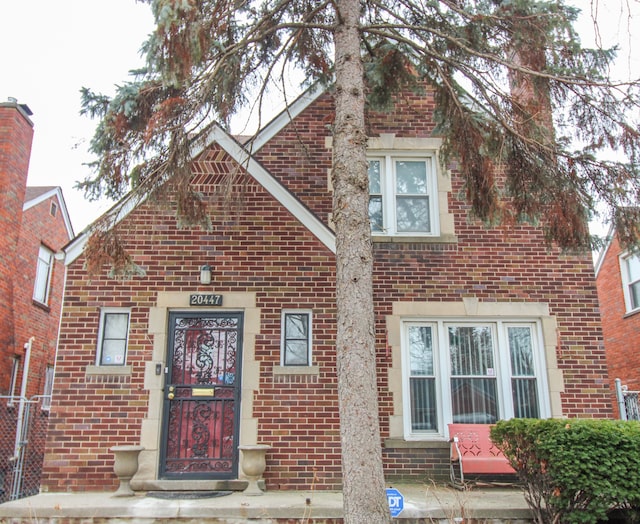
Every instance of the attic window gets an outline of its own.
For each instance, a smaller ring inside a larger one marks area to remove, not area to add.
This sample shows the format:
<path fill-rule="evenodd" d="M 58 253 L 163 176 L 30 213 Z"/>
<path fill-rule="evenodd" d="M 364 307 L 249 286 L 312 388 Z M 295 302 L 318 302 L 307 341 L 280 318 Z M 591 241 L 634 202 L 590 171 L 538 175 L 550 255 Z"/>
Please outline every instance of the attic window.
<path fill-rule="evenodd" d="M 50 207 L 50 213 L 52 217 L 56 217 L 58 207 L 57 203 L 52 201 Z"/>

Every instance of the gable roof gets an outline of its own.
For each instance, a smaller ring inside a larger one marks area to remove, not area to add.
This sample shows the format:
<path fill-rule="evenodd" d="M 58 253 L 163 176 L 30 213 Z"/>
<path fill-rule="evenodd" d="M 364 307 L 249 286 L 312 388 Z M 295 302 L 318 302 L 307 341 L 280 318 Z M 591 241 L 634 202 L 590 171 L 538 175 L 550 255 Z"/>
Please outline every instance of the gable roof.
<path fill-rule="evenodd" d="M 62 191 L 61 187 L 57 186 L 27 186 L 25 196 L 25 200 L 23 206 L 23 212 L 53 197 L 57 197 L 57 198 L 67 232 L 68 238 L 72 239 L 75 236 Z"/>
<path fill-rule="evenodd" d="M 256 151 L 322 94 L 323 90 L 315 89 L 307 92 L 271 121 L 248 142 L 246 147 L 217 124 L 212 125 L 206 138 L 192 148 L 191 156 L 193 160 L 215 142 L 270 194 L 319 240 L 334 253 L 336 252 L 334 232 L 326 225 L 303 203 L 262 165 L 249 151 Z M 114 225 L 118 223 L 140 204 L 146 200 L 146 196 L 131 192 L 104 214 L 96 222 L 109 215 L 113 216 Z M 80 256 L 91 233 L 92 225 L 89 225 L 82 233 L 63 248 L 66 264 L 70 264 Z"/>

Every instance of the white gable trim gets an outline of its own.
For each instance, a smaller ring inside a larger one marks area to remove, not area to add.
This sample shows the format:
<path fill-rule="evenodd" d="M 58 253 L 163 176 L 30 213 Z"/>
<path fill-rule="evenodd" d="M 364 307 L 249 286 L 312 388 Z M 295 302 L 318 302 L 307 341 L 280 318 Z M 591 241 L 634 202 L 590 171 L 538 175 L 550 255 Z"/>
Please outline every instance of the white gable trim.
<path fill-rule="evenodd" d="M 299 200 L 278 181 L 233 138 L 218 125 L 213 125 L 205 141 L 199 142 L 207 145 L 198 145 L 192 148 L 192 158 L 197 157 L 209 145 L 216 142 L 237 162 L 280 203 L 332 252 L 336 252 L 334 233 L 314 214 Z M 146 199 L 146 195 L 139 196 L 134 191 L 124 198 L 103 216 L 114 215 L 113 224 L 117 224 L 122 220 L 136 207 Z M 91 225 L 64 248 L 65 256 L 65 263 L 68 265 L 78 258 L 82 253 L 91 231 Z"/>
<path fill-rule="evenodd" d="M 287 209 L 319 240 L 334 253 L 336 252 L 334 233 L 314 214 L 299 200 L 275 178 L 252 156 L 234 139 L 217 125 L 212 128 L 209 135 L 210 139 L 207 143 L 215 141 L 239 164 L 279 202 Z"/>
<path fill-rule="evenodd" d="M 258 151 L 295 118 L 314 102 L 326 91 L 325 87 L 318 83 L 316 83 L 296 99 L 291 105 L 272 120 L 260 130 L 247 146 L 253 154 Z"/>

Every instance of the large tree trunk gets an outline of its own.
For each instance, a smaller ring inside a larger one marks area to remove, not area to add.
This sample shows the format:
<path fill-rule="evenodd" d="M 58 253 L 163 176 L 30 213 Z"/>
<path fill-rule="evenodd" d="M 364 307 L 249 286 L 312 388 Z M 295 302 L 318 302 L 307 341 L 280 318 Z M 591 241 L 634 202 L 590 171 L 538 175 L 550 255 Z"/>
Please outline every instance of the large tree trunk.
<path fill-rule="evenodd" d="M 336 231 L 337 255 L 337 368 L 341 434 L 344 506 L 345 523 L 358 524 L 388 523 L 391 519 L 386 499 L 380 440 L 375 347 L 372 272 L 373 262 L 371 237 L 368 213 L 368 186 L 364 105 L 365 101 L 363 67 L 360 54 L 360 37 L 358 29 L 360 6 L 358 0 L 337 0 L 338 24 L 335 32 L 336 72 L 335 97 L 336 110 L 333 147 L 333 184 L 334 192 L 333 215 Z"/>

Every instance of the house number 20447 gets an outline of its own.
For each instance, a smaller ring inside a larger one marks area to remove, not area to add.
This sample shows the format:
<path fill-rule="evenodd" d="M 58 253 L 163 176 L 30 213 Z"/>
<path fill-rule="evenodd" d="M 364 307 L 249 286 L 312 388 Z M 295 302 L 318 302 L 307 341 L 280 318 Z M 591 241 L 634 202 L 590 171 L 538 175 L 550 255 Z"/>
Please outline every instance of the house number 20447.
<path fill-rule="evenodd" d="M 212 294 L 191 294 L 189 301 L 190 306 L 222 306 L 222 295 Z"/>

